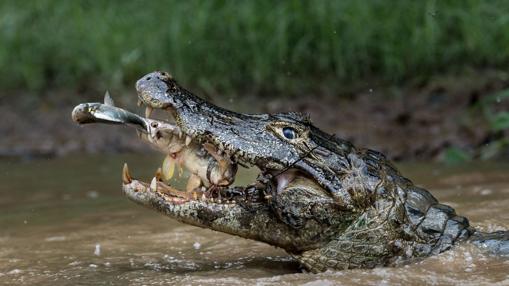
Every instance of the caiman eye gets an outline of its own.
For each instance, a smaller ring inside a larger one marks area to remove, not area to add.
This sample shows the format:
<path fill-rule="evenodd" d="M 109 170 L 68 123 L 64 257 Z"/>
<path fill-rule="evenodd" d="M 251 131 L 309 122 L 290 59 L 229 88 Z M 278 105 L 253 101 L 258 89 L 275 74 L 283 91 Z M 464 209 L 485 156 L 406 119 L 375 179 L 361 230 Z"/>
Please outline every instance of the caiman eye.
<path fill-rule="evenodd" d="M 284 127 L 282 130 L 283 136 L 288 139 L 295 139 L 297 137 L 297 133 L 296 133 L 295 129 L 294 129 L 290 127 Z"/>

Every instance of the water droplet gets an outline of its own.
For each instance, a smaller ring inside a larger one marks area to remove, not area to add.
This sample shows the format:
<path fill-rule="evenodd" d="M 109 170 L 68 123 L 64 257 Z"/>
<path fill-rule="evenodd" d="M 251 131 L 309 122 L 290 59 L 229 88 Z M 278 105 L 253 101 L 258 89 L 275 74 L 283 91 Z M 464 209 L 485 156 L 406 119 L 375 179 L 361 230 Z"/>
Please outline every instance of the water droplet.
<path fill-rule="evenodd" d="M 96 199 L 98 196 L 99 195 L 97 191 L 90 191 L 88 192 L 87 193 L 87 197 L 91 198 L 92 199 Z"/>
<path fill-rule="evenodd" d="M 18 269 L 14 269 L 6 273 L 11 275 L 15 274 L 19 274 L 22 273 L 22 270 Z"/>
<path fill-rule="evenodd" d="M 484 189 L 480 191 L 480 195 L 484 195 L 483 196 L 492 194 L 492 190 L 488 189 Z"/>
<path fill-rule="evenodd" d="M 101 252 L 101 248 L 100 244 L 96 244 L 95 246 L 94 255 L 99 256 L 100 256 Z"/>
<path fill-rule="evenodd" d="M 53 237 L 48 237 L 44 240 L 48 242 L 59 241 L 63 241 L 67 238 L 64 236 L 51 236 Z"/>

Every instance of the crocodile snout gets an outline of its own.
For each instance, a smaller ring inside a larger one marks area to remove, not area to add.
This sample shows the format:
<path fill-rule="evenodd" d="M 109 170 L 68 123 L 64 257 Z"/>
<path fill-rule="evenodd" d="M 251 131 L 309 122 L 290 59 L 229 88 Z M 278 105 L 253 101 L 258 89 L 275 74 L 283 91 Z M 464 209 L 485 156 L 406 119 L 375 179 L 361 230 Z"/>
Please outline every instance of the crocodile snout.
<path fill-rule="evenodd" d="M 145 104 L 154 108 L 165 108 L 171 105 L 172 101 L 166 92 L 168 89 L 168 83 L 174 82 L 174 81 L 169 73 L 157 71 L 146 75 L 137 81 L 135 86 L 138 93 L 139 99 Z"/>

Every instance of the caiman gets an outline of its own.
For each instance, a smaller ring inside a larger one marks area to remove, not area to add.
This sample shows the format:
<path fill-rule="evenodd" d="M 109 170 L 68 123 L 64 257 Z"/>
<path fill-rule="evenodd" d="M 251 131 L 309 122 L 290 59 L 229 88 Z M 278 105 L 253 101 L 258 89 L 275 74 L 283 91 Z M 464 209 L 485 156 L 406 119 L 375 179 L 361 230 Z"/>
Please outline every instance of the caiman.
<path fill-rule="evenodd" d="M 184 162 L 190 158 L 200 158 L 187 165 L 193 175 L 190 180 L 201 182 L 188 183 L 186 190 L 177 190 L 161 177 L 159 170 L 149 183 L 133 178 L 125 164 L 122 173 L 122 190 L 129 199 L 181 222 L 267 243 L 285 250 L 307 270 L 315 273 L 331 269 L 371 268 L 379 266 L 397 266 L 449 250 L 458 243 L 473 243 L 493 253 L 509 256 L 509 231 L 485 233 L 473 229 L 466 218 L 457 214 L 454 209 L 441 203 L 428 191 L 415 185 L 408 179 L 402 176 L 383 154 L 373 150 L 357 148 L 347 141 L 322 131 L 313 125 L 308 117 L 298 113 L 256 114 L 243 114 L 224 109 L 196 96 L 179 85 L 167 72 L 153 72 L 142 77 L 136 84 L 139 101 L 146 106 L 146 118 L 134 120 L 144 133 L 142 137 L 171 158 L 181 157 Z M 259 168 L 260 172 L 254 183 L 242 187 L 232 185 L 237 165 Z M 160 109 L 168 112 L 174 123 L 158 121 L 162 129 L 179 131 L 165 132 L 151 131 L 149 117 L 153 109 Z M 100 113 L 95 113 L 91 122 L 101 122 Z M 162 174 L 169 173 L 170 164 L 163 164 Z M 89 110 L 82 105 L 73 114 Z M 217 174 L 215 180 L 210 179 L 211 173 Z M 171 142 L 178 132 L 179 139 Z M 121 124 L 131 121 L 123 118 Z"/>

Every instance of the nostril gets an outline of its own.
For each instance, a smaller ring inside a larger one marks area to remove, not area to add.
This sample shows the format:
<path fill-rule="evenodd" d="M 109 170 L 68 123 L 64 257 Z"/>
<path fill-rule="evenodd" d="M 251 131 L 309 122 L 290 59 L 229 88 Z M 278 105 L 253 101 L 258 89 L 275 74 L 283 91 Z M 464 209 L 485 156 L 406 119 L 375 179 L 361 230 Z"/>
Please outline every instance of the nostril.
<path fill-rule="evenodd" d="M 146 80 L 149 81 L 151 80 L 151 77 L 147 77 Z"/>

